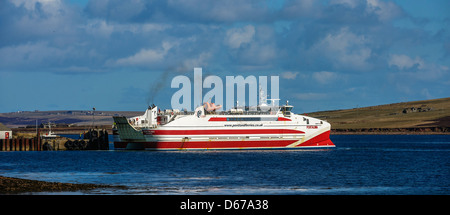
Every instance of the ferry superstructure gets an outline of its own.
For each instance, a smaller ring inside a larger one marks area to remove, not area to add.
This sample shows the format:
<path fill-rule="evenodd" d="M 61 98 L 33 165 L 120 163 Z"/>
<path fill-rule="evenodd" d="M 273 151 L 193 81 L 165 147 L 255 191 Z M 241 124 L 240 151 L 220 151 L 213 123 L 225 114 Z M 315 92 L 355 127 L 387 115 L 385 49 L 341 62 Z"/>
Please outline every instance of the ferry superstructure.
<path fill-rule="evenodd" d="M 202 106 L 197 107 L 194 112 L 180 111 L 175 109 L 160 111 L 157 106 L 153 105 L 148 108 L 143 115 L 129 118 L 122 116 L 113 117 L 114 121 L 113 132 L 115 149 L 146 150 L 197 150 L 248 149 L 287 149 L 310 148 L 327 148 L 335 146 L 330 139 L 330 124 L 325 121 L 304 115 L 294 114 L 292 110 L 293 106 L 287 103 L 281 106 L 270 106 L 263 102 L 255 108 L 234 108 L 227 111 L 217 111 L 221 106 L 216 106 L 212 103 L 207 102 Z"/>

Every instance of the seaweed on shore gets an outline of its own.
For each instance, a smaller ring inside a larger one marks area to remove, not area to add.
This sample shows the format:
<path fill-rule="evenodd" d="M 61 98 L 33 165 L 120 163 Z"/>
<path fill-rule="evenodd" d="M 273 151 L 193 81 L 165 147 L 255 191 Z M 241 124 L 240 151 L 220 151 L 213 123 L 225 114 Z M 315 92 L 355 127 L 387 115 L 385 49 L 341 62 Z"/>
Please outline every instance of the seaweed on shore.
<path fill-rule="evenodd" d="M 17 178 L 7 177 L 0 176 L 0 194 L 17 194 L 21 193 L 42 192 L 52 192 L 73 191 L 90 190 L 94 189 L 103 188 L 112 188 L 114 187 L 117 188 L 119 187 L 123 189 L 126 187 L 120 186 L 101 185 L 95 184 L 74 184 L 70 183 L 50 182 L 41 181 L 35 180 L 21 179 Z"/>

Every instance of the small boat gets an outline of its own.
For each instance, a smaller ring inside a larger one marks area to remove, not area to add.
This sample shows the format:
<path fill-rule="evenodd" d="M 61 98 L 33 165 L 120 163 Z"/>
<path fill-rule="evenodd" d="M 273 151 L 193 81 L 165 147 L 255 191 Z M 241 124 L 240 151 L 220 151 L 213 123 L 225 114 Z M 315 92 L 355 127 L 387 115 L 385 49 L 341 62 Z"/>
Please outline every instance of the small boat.
<path fill-rule="evenodd" d="M 44 139 L 54 139 L 58 137 L 60 136 L 58 136 L 51 131 L 51 124 L 49 121 L 48 125 L 49 127 L 49 131 L 46 133 L 41 135 L 41 138 Z"/>

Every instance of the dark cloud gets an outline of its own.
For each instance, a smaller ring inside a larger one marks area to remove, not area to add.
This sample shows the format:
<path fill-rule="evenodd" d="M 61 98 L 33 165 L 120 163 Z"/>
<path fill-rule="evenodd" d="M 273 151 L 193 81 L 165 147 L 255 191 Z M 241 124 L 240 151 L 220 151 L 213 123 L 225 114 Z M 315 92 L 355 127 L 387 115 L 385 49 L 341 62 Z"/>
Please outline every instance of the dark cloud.
<path fill-rule="evenodd" d="M 234 73 L 248 72 L 254 74 L 283 74 L 288 85 L 285 92 L 304 99 L 318 95 L 322 98 L 339 97 L 327 95 L 327 91 L 344 94 L 349 91 L 361 97 L 376 93 L 376 82 L 388 83 L 385 88 L 401 93 L 419 94 L 424 92 L 444 94 L 430 89 L 417 92 L 409 83 L 395 84 L 405 78 L 416 84 L 415 75 L 429 74 L 430 81 L 436 81 L 439 86 L 448 86 L 444 79 L 448 77 L 450 46 L 449 18 L 436 19 L 415 16 L 394 2 L 381 0 L 332 0 L 328 1 L 300 0 L 272 1 L 243 0 L 221 1 L 187 0 L 180 1 L 108 0 L 89 1 L 83 8 L 72 5 L 69 1 L 17 0 L 0 0 L 0 71 L 33 72 L 45 71 L 61 74 L 68 74 L 142 71 L 158 73 L 169 71 L 190 73 L 194 67 L 202 67 L 209 71 L 227 71 Z M 416 59 L 423 61 L 423 67 L 410 67 L 403 69 Z M 305 85 L 310 92 L 300 92 Z M 339 86 L 332 80 L 339 80 Z"/>
<path fill-rule="evenodd" d="M 89 1 L 89 2 L 85 9 L 86 14 L 91 17 L 105 20 L 110 21 L 127 22 L 131 22 L 137 19 L 145 13 L 150 14 L 154 13 L 152 5 L 154 3 L 151 1 L 141 1 L 137 0 L 133 1 L 107 0 L 99 0 L 97 1 Z"/>
<path fill-rule="evenodd" d="M 211 1 L 195 0 L 175 1 L 171 0 L 167 1 L 152 1 L 136 0 L 132 1 L 110 0 L 100 0 L 98 1 L 90 1 L 84 11 L 91 17 L 103 19 L 108 21 L 125 22 L 139 22 L 182 23 L 229 23 L 247 21 L 247 22 L 268 20 L 272 17 L 271 12 L 266 5 L 260 1 L 252 0 Z"/>

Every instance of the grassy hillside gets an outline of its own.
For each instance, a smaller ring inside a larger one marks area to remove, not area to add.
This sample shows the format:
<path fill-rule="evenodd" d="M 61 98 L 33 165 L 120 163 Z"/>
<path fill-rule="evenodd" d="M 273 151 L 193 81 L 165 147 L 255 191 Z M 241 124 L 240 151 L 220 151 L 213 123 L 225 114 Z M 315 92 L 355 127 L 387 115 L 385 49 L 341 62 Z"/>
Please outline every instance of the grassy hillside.
<path fill-rule="evenodd" d="M 420 101 L 406 102 L 383 105 L 351 109 L 317 112 L 307 114 L 310 116 L 326 120 L 331 123 L 333 129 L 357 129 L 380 128 L 409 128 L 442 127 L 450 127 L 450 98 L 444 98 L 440 99 L 426 100 Z"/>

